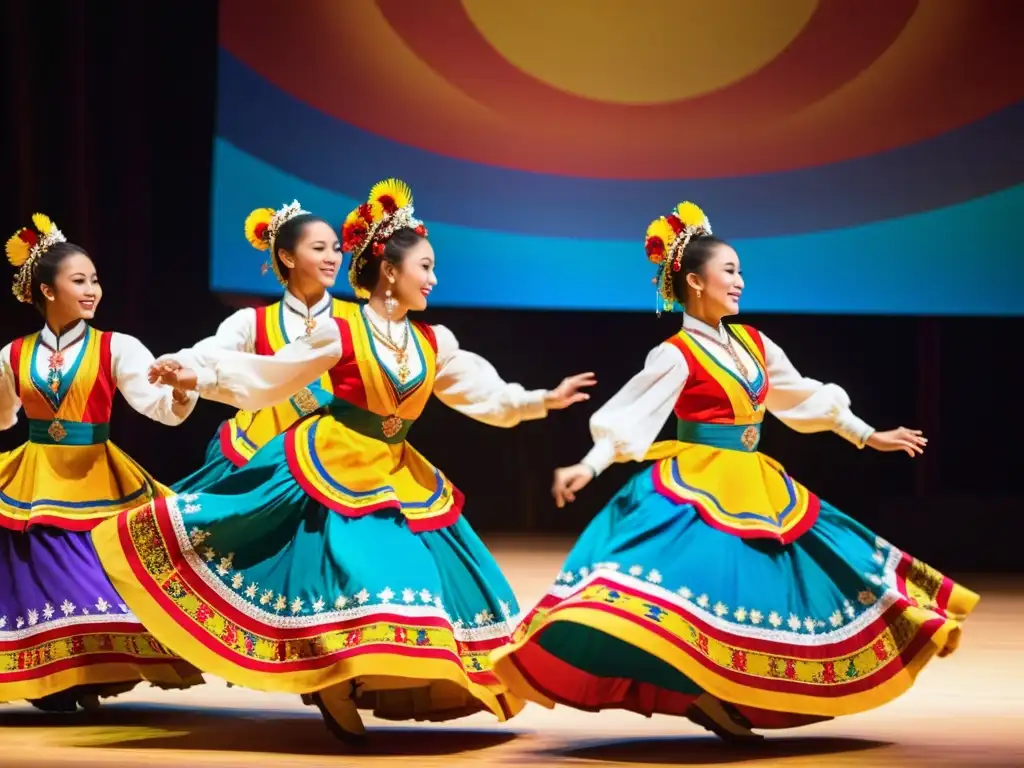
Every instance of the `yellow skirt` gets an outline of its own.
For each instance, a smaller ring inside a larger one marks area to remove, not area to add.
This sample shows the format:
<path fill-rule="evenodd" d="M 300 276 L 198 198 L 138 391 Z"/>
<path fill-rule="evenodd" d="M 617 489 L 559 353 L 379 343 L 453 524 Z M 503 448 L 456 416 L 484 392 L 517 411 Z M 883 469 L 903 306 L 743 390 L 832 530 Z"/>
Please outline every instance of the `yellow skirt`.
<path fill-rule="evenodd" d="M 83 446 L 46 445 L 30 442 L 0 456 L 0 526 L 19 531 L 34 525 L 47 525 L 68 530 L 90 530 L 106 518 L 149 501 L 156 497 L 170 494 L 170 490 L 158 482 L 111 441 Z"/>
<path fill-rule="evenodd" d="M 780 463 L 761 453 L 740 451 L 677 441 L 666 441 L 653 445 L 645 459 L 658 460 L 652 472 L 656 491 L 676 503 L 692 504 L 707 524 L 714 528 L 745 539 L 766 538 L 789 544 L 812 527 L 818 515 L 820 503 L 818 497 L 789 475 Z"/>
<path fill-rule="evenodd" d="M 305 492 L 328 508 L 348 517 L 361 517 L 383 509 L 396 509 L 405 517 L 411 530 L 417 532 L 444 528 L 454 523 L 461 514 L 464 498 L 445 476 L 407 442 L 389 443 L 358 433 L 328 414 L 305 420 L 284 435 L 286 456 L 291 473 Z"/>

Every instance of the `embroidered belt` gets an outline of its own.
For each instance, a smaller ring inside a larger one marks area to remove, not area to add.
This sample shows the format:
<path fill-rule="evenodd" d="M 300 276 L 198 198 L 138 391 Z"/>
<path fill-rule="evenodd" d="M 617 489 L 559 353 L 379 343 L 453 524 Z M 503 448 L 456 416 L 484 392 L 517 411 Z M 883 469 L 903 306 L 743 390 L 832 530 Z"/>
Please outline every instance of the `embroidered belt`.
<path fill-rule="evenodd" d="M 328 411 L 332 417 L 349 429 L 368 437 L 379 440 L 389 444 L 398 444 L 405 441 L 409 431 L 416 419 L 403 419 L 396 415 L 381 415 L 358 407 L 346 401 L 336 401 L 329 406 Z"/>
<path fill-rule="evenodd" d="M 110 434 L 110 423 L 88 423 L 72 421 L 29 419 L 29 441 L 36 444 L 51 445 L 87 446 L 101 444 L 109 440 Z"/>
<path fill-rule="evenodd" d="M 677 424 L 677 439 L 682 442 L 704 445 L 717 448 L 746 452 L 756 451 L 761 437 L 761 424 L 743 425 L 717 424 L 679 420 Z"/>
<path fill-rule="evenodd" d="M 299 417 L 304 417 L 316 412 L 330 404 L 333 399 L 333 392 L 327 391 L 318 384 L 313 384 L 301 390 L 289 399 Z"/>

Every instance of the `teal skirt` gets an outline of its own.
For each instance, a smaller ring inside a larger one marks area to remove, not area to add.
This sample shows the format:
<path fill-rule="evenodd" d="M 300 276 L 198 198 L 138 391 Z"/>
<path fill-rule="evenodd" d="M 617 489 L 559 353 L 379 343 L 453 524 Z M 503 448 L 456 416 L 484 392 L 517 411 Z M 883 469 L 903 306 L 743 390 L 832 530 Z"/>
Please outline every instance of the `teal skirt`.
<path fill-rule="evenodd" d="M 197 666 L 232 683 L 264 690 L 309 694 L 349 681 L 357 704 L 387 718 L 447 719 L 485 708 L 504 720 L 522 705 L 507 694 L 490 667 L 490 652 L 509 641 L 519 609 L 510 587 L 494 559 L 464 517 L 439 530 L 413 533 L 401 513 L 385 510 L 351 518 L 328 509 L 308 496 L 291 474 L 285 452 L 285 436 L 277 436 L 246 464 L 197 493 L 187 493 L 134 510 L 98 528 L 93 537 L 104 566 L 129 606 L 155 635 Z"/>
<path fill-rule="evenodd" d="M 210 486 L 226 477 L 236 470 L 236 466 L 225 456 L 221 448 L 220 427 L 208 444 L 203 465 L 198 469 L 184 478 L 171 485 L 171 489 L 177 494 L 196 493 Z"/>
<path fill-rule="evenodd" d="M 688 715 L 697 697 L 705 693 L 734 706 L 754 728 L 787 727 L 872 708 L 893 699 L 911 686 L 917 673 L 933 655 L 951 653 L 960 636 L 960 626 L 979 597 L 885 541 L 864 526 L 823 501 L 815 524 L 789 545 L 768 539 L 744 539 L 709 526 L 691 504 L 680 504 L 657 491 L 650 467 L 637 474 L 592 521 L 571 551 L 549 592 L 519 626 L 513 643 L 495 652 L 496 669 L 515 695 L 550 706 L 559 703 L 587 710 L 622 708 L 646 714 Z"/>

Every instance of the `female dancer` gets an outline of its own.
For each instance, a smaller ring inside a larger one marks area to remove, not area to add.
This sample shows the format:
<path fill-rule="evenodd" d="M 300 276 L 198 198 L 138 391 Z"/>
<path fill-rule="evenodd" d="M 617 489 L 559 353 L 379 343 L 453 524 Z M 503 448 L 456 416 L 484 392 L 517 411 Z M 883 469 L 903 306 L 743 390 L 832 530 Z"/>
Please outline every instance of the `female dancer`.
<path fill-rule="evenodd" d="M 44 711 L 70 711 L 98 704 L 98 698 L 126 691 L 143 679 L 170 688 L 203 681 L 194 670 L 159 644 L 130 612 L 105 575 L 89 540 L 89 531 L 103 519 L 169 492 L 109 440 L 111 410 L 115 387 L 136 411 L 166 425 L 177 425 L 190 414 L 196 399 L 183 391 L 150 385 L 145 379 L 153 357 L 137 339 L 122 334 L 97 331 L 89 325 L 103 296 L 93 263 L 83 249 L 67 241 L 46 215 L 33 215 L 34 228 L 22 228 L 6 243 L 7 258 L 17 269 L 13 290 L 19 301 L 34 304 L 46 320 L 42 330 L 6 345 L 0 352 L 0 430 L 14 426 L 20 408 L 28 417 L 29 441 L 0 457 L 0 701 L 27 699 Z"/>
<path fill-rule="evenodd" d="M 342 257 L 337 234 L 327 222 L 303 210 L 297 200 L 277 210 L 262 208 L 254 210 L 245 220 L 244 235 L 255 249 L 269 252 L 268 264 L 264 264 L 264 271 L 270 269 L 286 289 L 282 300 L 262 308 L 244 308 L 227 318 L 212 337 L 202 340 L 193 347 L 158 360 L 149 379 L 154 382 L 177 366 L 195 367 L 195 351 L 206 349 L 231 349 L 261 355 L 272 355 L 292 340 L 308 334 L 320 323 L 327 322 L 341 310 L 342 302 L 332 299 L 328 291 L 334 285 Z M 328 403 L 331 399 L 329 378 L 325 376 L 282 402 L 256 412 L 240 411 L 222 424 L 208 446 L 204 466 L 171 487 L 178 493 L 193 493 L 210 485 L 246 463 L 260 447 L 300 419 Z"/>
<path fill-rule="evenodd" d="M 364 733 L 357 708 L 369 708 L 383 718 L 444 720 L 485 709 L 504 721 L 523 706 L 496 681 L 487 660 L 491 649 L 507 641 L 519 607 L 500 569 L 462 515 L 463 497 L 450 481 L 407 442 L 408 432 L 433 394 L 449 406 L 484 423 L 507 428 L 588 398 L 580 389 L 594 383 L 591 373 L 571 377 L 551 391 L 530 391 L 503 381 L 485 360 L 460 348 L 449 329 L 411 321 L 407 313 L 424 309 L 434 284 L 434 253 L 422 223 L 413 217 L 412 194 L 404 183 L 390 179 L 374 186 L 367 202 L 351 213 L 343 225 L 343 248 L 353 254 L 348 278 L 365 304 L 346 303 L 336 322 L 322 325 L 269 358 L 213 349 L 196 355 L 197 371 L 175 370 L 166 378 L 182 386 L 197 385 L 203 397 L 250 408 L 277 402 L 329 370 L 334 399 L 326 413 L 312 415 L 270 441 L 244 467 L 200 493 L 151 503 L 95 530 L 94 539 L 105 568 L 130 605 L 164 641 L 204 669 L 233 683 L 263 690 L 310 694 L 332 731 L 342 740 L 359 741 Z"/>
<path fill-rule="evenodd" d="M 686 202 L 648 228 L 646 251 L 659 270 L 659 290 L 667 307 L 684 304 L 683 330 L 650 352 L 643 370 L 591 418 L 594 447 L 579 465 L 556 470 L 553 491 L 560 508 L 614 461 L 658 459 L 632 478 L 585 530 L 550 591 L 516 629 L 515 641 L 494 653 L 495 670 L 517 696 L 550 706 L 559 703 L 590 710 L 622 708 L 645 714 L 682 714 L 727 739 L 761 738 L 749 729 L 789 727 L 876 707 L 906 691 L 932 655 L 952 652 L 978 596 L 894 547 L 799 484 L 778 463 L 757 452 L 765 409 L 799 432 L 834 431 L 858 447 L 919 454 L 927 442 L 917 430 L 874 431 L 851 412 L 843 389 L 802 377 L 777 344 L 748 326 L 723 326 L 722 318 L 737 313 L 744 284 L 736 251 L 715 237 L 700 208 Z M 651 445 L 671 412 L 676 414 L 678 440 Z"/>

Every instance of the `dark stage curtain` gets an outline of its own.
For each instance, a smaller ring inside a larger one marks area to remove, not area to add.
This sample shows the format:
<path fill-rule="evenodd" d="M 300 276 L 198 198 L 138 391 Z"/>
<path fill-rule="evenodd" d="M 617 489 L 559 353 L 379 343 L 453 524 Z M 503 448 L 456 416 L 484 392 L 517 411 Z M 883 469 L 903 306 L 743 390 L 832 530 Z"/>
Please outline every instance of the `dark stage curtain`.
<path fill-rule="evenodd" d="M 2 218 L 6 238 L 36 210 L 45 212 L 96 258 L 106 292 L 96 325 L 137 335 L 157 354 L 178 348 L 210 333 L 230 310 L 207 290 L 211 151 L 216 97 L 216 3 L 10 1 L 0 11 L 3 29 Z M 1024 502 L 1019 483 L 1024 464 L 1016 394 L 1024 373 L 1019 353 L 1022 319 L 775 316 L 744 317 L 778 341 L 807 376 L 839 383 L 849 391 L 858 413 L 879 428 L 920 425 L 932 440 L 924 459 L 857 451 L 833 435 L 800 436 L 772 421 L 762 446 L 811 488 L 898 545 L 946 570 L 1020 570 L 1019 545 L 1010 528 Z M 548 494 L 552 467 L 578 460 L 588 448 L 587 420 L 592 410 L 639 369 L 649 348 L 673 332 L 679 320 L 644 314 L 430 310 L 426 319 L 450 325 L 466 348 L 482 353 L 508 378 L 532 387 L 553 386 L 567 373 L 595 369 L 601 382 L 593 403 L 509 431 L 483 427 L 434 404 L 416 426 L 413 442 L 467 494 L 467 515 L 479 530 L 576 533 L 636 467 L 617 466 L 596 481 L 569 510 L 556 511 Z M 224 409 L 202 402 L 191 420 L 176 430 L 158 426 L 118 406 L 113 439 L 167 482 L 196 467 Z M 17 304 L 5 289 L 0 306 L 1 344 L 40 325 L 33 310 Z M 885 242 L 865 257 L 864 268 L 876 270 L 879 283 L 887 281 Z M 0 449 L 9 449 L 26 437 L 22 425 L 0 436 Z M 523 275 L 522 291 L 545 275 Z"/>
<path fill-rule="evenodd" d="M 214 125 L 217 4 L 11 0 L 0 10 L 3 32 L 3 142 L 2 220 L 5 240 L 37 210 L 50 215 L 70 240 L 84 247 L 96 262 L 105 294 L 95 325 L 137 335 L 155 354 L 176 349 L 215 327 L 226 312 L 207 290 L 211 135 Z M 207 408 L 179 429 L 170 430 L 137 416 L 120 399 L 114 413 L 113 439 L 163 478 L 175 478 L 195 463 L 219 413 Z M 41 326 L 36 310 L 16 302 L 4 286 L 0 308 L 3 342 Z M 0 447 L 9 448 L 25 438 L 23 425 L 0 437 Z"/>

